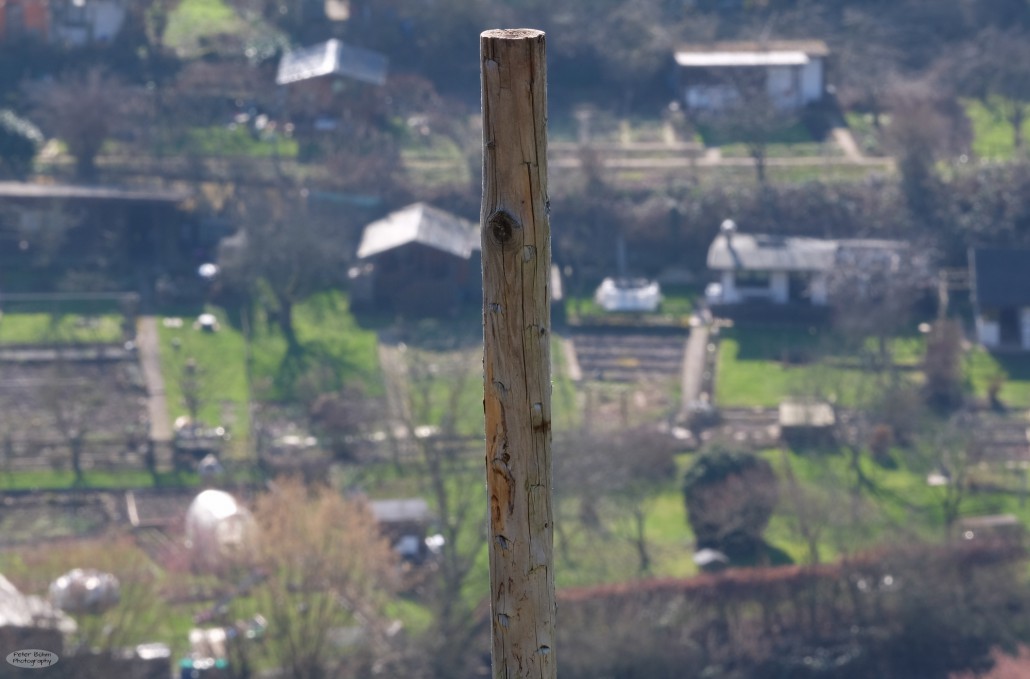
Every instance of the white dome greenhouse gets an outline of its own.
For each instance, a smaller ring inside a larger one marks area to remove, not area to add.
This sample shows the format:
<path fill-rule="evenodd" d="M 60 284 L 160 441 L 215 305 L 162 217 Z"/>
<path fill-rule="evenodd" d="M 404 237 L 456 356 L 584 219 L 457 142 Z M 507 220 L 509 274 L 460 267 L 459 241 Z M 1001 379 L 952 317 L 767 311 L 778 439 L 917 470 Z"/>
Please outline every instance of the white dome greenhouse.
<path fill-rule="evenodd" d="M 253 518 L 249 511 L 237 502 L 233 496 L 223 491 L 210 489 L 202 492 L 195 498 L 187 510 L 185 526 L 186 546 L 194 556 L 198 565 L 214 568 L 221 566 L 230 557 L 243 553 L 253 545 L 255 529 Z"/>

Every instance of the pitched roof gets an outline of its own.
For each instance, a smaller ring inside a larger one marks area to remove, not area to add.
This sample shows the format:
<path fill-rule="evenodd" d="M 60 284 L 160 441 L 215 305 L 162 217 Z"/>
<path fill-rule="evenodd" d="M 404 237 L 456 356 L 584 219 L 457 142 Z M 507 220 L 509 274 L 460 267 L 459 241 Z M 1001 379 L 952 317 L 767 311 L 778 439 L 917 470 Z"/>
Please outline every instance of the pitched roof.
<path fill-rule="evenodd" d="M 904 242 L 879 239 L 826 239 L 732 232 L 731 234 L 721 233 L 712 243 L 708 251 L 707 266 L 714 270 L 805 271 L 824 271 L 834 266 L 839 260 L 862 260 L 867 253 L 895 251 L 908 247 Z"/>
<path fill-rule="evenodd" d="M 816 271 L 828 269 L 833 263 L 837 247 L 836 241 L 801 237 L 732 233 L 728 238 L 726 234 L 720 234 L 710 246 L 707 259 L 708 268 L 716 270 L 761 270 Z"/>
<path fill-rule="evenodd" d="M 424 203 L 420 202 L 408 206 L 366 226 L 357 253 L 358 258 L 363 259 L 411 243 L 417 243 L 440 250 L 464 259 L 469 259 L 472 253 L 480 248 L 479 230 L 472 222 Z"/>
<path fill-rule="evenodd" d="M 813 58 L 826 57 L 830 52 L 825 42 L 818 40 L 805 40 L 803 41 L 780 41 L 754 42 L 744 41 L 691 44 L 682 46 L 675 51 L 674 56 L 678 65 L 686 67 L 778 66 L 785 65 L 805 65 Z"/>
<path fill-rule="evenodd" d="M 74 632 L 76 628 L 75 621 L 40 597 L 23 595 L 5 576 L 0 575 L 0 627 L 37 628 L 58 629 L 66 633 Z"/>
<path fill-rule="evenodd" d="M 432 517 L 428 504 L 424 499 L 418 498 L 404 499 L 376 500 L 369 503 L 370 508 L 374 516 L 379 523 L 428 522 Z"/>
<path fill-rule="evenodd" d="M 810 59 L 804 52 L 796 51 L 760 52 L 751 51 L 729 52 L 697 52 L 677 51 L 674 56 L 678 65 L 686 67 L 721 67 L 744 66 L 779 66 L 802 65 L 809 63 Z"/>
<path fill-rule="evenodd" d="M 989 248 L 971 250 L 969 259 L 975 300 L 979 306 L 996 308 L 1018 306 L 1030 306 L 1030 250 Z"/>
<path fill-rule="evenodd" d="M 331 40 L 308 47 L 290 51 L 283 55 L 279 65 L 275 84 L 282 85 L 327 75 L 337 75 L 380 86 L 386 83 L 388 59 L 381 53 L 347 45 L 336 39 Z"/>

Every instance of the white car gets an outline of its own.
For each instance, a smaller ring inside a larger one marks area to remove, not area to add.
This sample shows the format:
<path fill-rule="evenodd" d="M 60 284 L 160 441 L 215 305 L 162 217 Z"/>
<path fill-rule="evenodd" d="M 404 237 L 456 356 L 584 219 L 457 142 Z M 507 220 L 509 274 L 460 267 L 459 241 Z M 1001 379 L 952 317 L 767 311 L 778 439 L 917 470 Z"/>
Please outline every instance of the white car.
<path fill-rule="evenodd" d="M 662 299 L 659 284 L 655 281 L 639 278 L 634 279 L 609 277 L 604 279 L 595 292 L 595 300 L 605 311 L 614 312 L 652 312 L 656 311 Z"/>

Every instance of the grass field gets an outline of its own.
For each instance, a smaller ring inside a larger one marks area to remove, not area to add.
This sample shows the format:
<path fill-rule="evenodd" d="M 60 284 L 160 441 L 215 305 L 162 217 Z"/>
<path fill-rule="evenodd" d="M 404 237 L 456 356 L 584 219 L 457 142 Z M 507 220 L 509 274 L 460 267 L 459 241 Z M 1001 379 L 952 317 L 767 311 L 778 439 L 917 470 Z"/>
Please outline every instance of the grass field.
<path fill-rule="evenodd" d="M 817 142 L 804 124 L 800 122 L 796 122 L 770 133 L 767 138 L 769 145 L 785 145 L 804 144 Z M 719 126 L 710 124 L 698 123 L 696 127 L 706 147 L 723 147 L 740 143 L 740 139 L 729 135 Z"/>
<path fill-rule="evenodd" d="M 858 402 L 860 396 L 869 396 L 875 387 L 873 374 L 860 369 L 854 357 L 843 352 L 826 331 L 796 327 L 752 327 L 732 327 L 722 333 L 717 370 L 716 396 L 721 405 L 735 407 L 774 407 L 784 398 L 820 395 L 825 398 L 833 397 L 845 404 Z M 1009 408 L 1030 410 L 1030 357 L 1019 353 L 990 353 L 975 345 L 965 353 L 963 360 L 967 391 L 971 397 L 985 402 L 991 382 L 1000 384 L 1000 400 Z M 895 365 L 904 370 L 909 379 L 921 380 L 920 366 L 925 352 L 925 340 L 919 336 L 902 336 L 891 339 L 890 349 Z M 875 354 L 875 340 L 869 338 L 865 344 L 865 353 Z"/>
<path fill-rule="evenodd" d="M 207 39 L 212 39 L 221 34 L 232 34 L 242 30 L 243 22 L 230 5 L 222 0 L 182 0 L 170 15 L 163 37 L 165 45 L 184 55 L 196 54 L 200 49 L 200 45 Z"/>
<path fill-rule="evenodd" d="M 847 112 L 846 118 L 847 125 L 862 153 L 866 155 L 878 156 L 883 153 L 882 144 L 880 138 L 880 132 L 874 124 L 872 115 L 855 112 Z M 886 121 L 887 116 L 882 116 L 881 125 Z"/>
<path fill-rule="evenodd" d="M 1018 353 L 1008 354 L 992 354 L 978 346 L 971 349 L 965 357 L 965 367 L 970 389 L 976 398 L 986 399 L 991 383 L 997 380 L 1001 386 L 998 398 L 1009 408 L 1030 409 L 1030 356 Z"/>
<path fill-rule="evenodd" d="M 51 314 L 38 313 L 4 313 L 0 318 L 0 344 L 66 344 L 99 343 L 119 343 L 123 342 L 122 317 L 116 314 L 87 315 L 72 313 Z"/>
<path fill-rule="evenodd" d="M 113 472 L 101 471 L 85 471 L 82 488 L 97 489 L 143 488 L 155 486 L 193 486 L 199 484 L 199 477 L 194 473 L 170 473 L 158 474 L 157 478 L 142 470 Z M 70 471 L 30 471 L 13 473 L 0 473 L 0 489 L 11 491 L 24 490 L 40 490 L 70 488 L 74 485 L 74 474 Z"/>
<path fill-rule="evenodd" d="M 292 159 L 297 157 L 299 148 L 296 140 L 278 135 L 269 139 L 253 135 L 246 125 L 232 126 L 214 126 L 191 129 L 173 139 L 165 140 L 153 151 L 159 156 L 168 155 L 225 156 Z"/>
<path fill-rule="evenodd" d="M 966 100 L 964 104 L 966 113 L 972 125 L 973 131 L 972 151 L 980 158 L 1002 160 L 1012 158 L 1014 151 L 1012 126 L 1003 117 L 998 107 L 988 107 L 976 100 Z M 1030 117 L 1023 124 L 1023 138 L 1030 143 Z"/>
<path fill-rule="evenodd" d="M 732 327 L 721 333 L 716 378 L 716 398 L 720 405 L 734 407 L 776 407 L 784 398 L 817 396 L 846 404 L 858 402 L 868 391 L 875 376 L 855 365 L 840 362 L 845 357 L 826 330 L 813 327 L 751 327 Z M 892 341 L 896 363 L 904 365 L 917 361 L 922 352 L 918 340 L 903 338 Z"/>
<path fill-rule="evenodd" d="M 236 439 L 246 440 L 250 428 L 248 406 L 251 396 L 259 400 L 278 402 L 335 390 L 358 383 L 372 394 L 381 394 L 375 334 L 359 327 L 350 313 L 346 297 L 340 293 L 322 293 L 311 298 L 295 308 L 295 328 L 303 350 L 301 354 L 289 354 L 285 341 L 260 310 L 246 325 L 241 319 L 231 319 L 219 309 L 210 310 L 219 318 L 220 330 L 212 334 L 194 329 L 191 318 L 184 318 L 179 328 L 163 324 L 159 328 L 162 369 L 171 418 L 187 414 L 183 391 L 184 366 L 189 358 L 195 360 L 200 404 L 199 418 L 208 423 L 226 424 Z"/>

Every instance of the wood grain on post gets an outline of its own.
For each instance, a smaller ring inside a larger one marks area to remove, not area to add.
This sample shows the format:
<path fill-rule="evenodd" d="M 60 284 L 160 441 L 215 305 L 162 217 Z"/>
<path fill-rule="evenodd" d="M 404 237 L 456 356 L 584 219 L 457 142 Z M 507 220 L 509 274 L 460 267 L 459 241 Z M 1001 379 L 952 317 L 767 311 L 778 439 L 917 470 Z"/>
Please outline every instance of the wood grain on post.
<path fill-rule="evenodd" d="M 493 676 L 497 678 L 531 677 L 553 679 L 557 675 L 554 649 L 555 615 L 551 489 L 550 309 L 549 276 L 551 260 L 546 179 L 546 78 L 544 33 L 532 29 L 485 31 L 481 36 L 482 97 L 484 139 L 482 233 L 486 459 L 489 512 Z"/>

